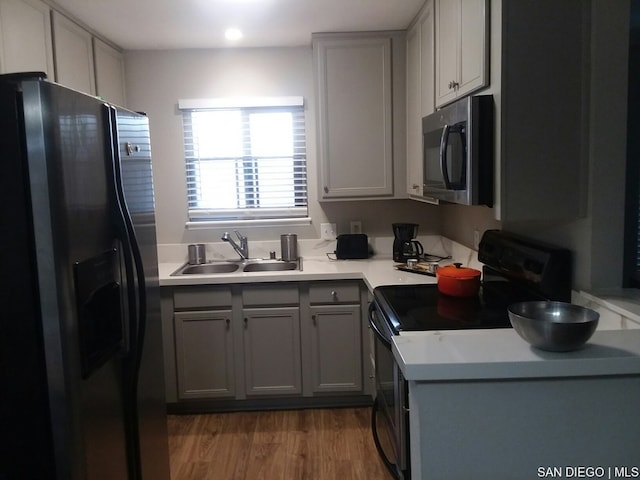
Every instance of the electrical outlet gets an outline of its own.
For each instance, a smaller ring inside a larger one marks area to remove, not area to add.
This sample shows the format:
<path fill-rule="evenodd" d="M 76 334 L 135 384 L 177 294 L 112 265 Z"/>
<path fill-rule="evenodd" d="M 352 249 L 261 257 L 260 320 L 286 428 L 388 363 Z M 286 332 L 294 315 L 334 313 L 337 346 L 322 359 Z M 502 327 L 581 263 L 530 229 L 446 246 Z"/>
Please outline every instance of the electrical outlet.
<path fill-rule="evenodd" d="M 353 234 L 358 234 L 362 233 L 362 225 L 361 221 L 357 220 L 359 221 L 351 221 L 350 224 L 350 233 Z"/>
<path fill-rule="evenodd" d="M 321 238 L 324 240 L 335 240 L 336 238 L 336 224 L 334 223 L 321 223 Z"/>

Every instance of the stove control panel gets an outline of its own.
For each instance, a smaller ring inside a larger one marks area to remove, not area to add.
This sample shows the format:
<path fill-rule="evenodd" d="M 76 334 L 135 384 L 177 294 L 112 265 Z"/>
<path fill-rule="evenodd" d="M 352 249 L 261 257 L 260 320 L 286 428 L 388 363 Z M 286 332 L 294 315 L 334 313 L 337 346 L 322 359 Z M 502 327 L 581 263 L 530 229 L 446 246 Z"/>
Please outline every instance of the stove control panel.
<path fill-rule="evenodd" d="M 478 260 L 484 264 L 498 271 L 510 280 L 524 283 L 539 291 L 547 298 L 565 301 L 570 301 L 571 285 L 572 256 L 569 250 L 533 240 L 511 233 L 498 230 L 489 230 L 484 233 L 479 245 Z"/>

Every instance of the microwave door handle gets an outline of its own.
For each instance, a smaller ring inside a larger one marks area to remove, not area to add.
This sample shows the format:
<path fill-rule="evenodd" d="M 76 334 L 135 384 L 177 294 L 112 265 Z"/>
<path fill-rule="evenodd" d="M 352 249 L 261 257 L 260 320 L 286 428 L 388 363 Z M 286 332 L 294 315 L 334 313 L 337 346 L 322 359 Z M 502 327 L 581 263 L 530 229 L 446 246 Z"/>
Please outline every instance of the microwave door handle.
<path fill-rule="evenodd" d="M 468 150 L 466 130 L 465 126 L 459 126 L 460 137 L 462 146 L 462 150 L 464 157 L 462 162 L 461 167 L 460 177 L 458 181 L 459 187 L 461 189 L 467 189 L 467 166 Z"/>
<path fill-rule="evenodd" d="M 450 130 L 450 126 L 446 123 L 443 128 L 440 145 L 440 166 L 441 172 L 443 179 L 444 185 L 446 189 L 451 189 L 451 182 L 450 182 L 447 164 L 447 147 L 449 139 Z"/>

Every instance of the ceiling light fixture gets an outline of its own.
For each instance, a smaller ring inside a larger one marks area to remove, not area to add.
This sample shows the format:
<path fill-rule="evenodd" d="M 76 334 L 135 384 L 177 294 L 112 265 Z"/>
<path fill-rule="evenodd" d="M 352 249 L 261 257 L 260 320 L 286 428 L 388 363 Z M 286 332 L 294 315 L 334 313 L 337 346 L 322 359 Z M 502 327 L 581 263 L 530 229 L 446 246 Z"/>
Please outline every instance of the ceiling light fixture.
<path fill-rule="evenodd" d="M 236 41 L 240 40 L 243 36 L 242 32 L 237 28 L 228 28 L 225 32 L 225 38 L 230 41 Z"/>

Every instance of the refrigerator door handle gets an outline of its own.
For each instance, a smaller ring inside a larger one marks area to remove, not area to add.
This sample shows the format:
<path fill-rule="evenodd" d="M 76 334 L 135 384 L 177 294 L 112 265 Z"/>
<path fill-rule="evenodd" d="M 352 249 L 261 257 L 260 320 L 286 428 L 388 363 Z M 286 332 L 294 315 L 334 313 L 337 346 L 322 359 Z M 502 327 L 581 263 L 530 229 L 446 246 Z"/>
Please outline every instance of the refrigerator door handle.
<path fill-rule="evenodd" d="M 126 351 L 130 356 L 135 351 L 137 326 L 137 295 L 135 285 L 135 279 L 133 255 L 130 253 L 132 249 L 130 237 L 128 233 L 121 199 L 118 190 L 118 177 L 116 169 L 114 146 L 114 134 L 112 118 L 112 107 L 104 103 L 103 108 L 103 120 L 105 140 L 106 158 L 108 163 L 107 170 L 113 204 L 113 209 L 111 213 L 117 232 L 117 239 L 121 244 L 122 260 L 124 267 L 125 278 L 123 282 L 126 288 L 127 300 L 127 316 Z"/>
<path fill-rule="evenodd" d="M 134 317 L 134 329 L 135 334 L 132 348 L 135 358 L 135 365 L 136 373 L 139 368 L 144 340 L 146 313 L 146 291 L 144 267 L 131 216 L 125 197 L 122 180 L 122 168 L 119 150 L 119 142 L 117 128 L 117 114 L 114 107 L 109 107 L 111 112 L 111 120 L 113 163 L 113 167 L 115 174 L 115 188 L 120 211 L 125 229 L 129 249 L 135 269 L 135 275 L 133 285 L 136 291 L 137 313 Z"/>
<path fill-rule="evenodd" d="M 111 173 L 115 209 L 113 213 L 123 248 L 128 300 L 129 324 L 129 354 L 124 360 L 125 394 L 125 414 L 127 418 L 127 433 L 129 441 L 129 467 L 131 480 L 141 480 L 142 475 L 140 458 L 139 433 L 137 405 L 138 404 L 137 389 L 145 330 L 146 308 L 146 299 L 145 278 L 141 253 L 139 249 L 129 210 L 128 210 L 122 184 L 122 177 L 117 126 L 117 113 L 116 108 L 104 103 L 104 121 L 106 138 L 108 142 L 107 149 L 107 158 L 110 162 L 109 169 Z"/>

